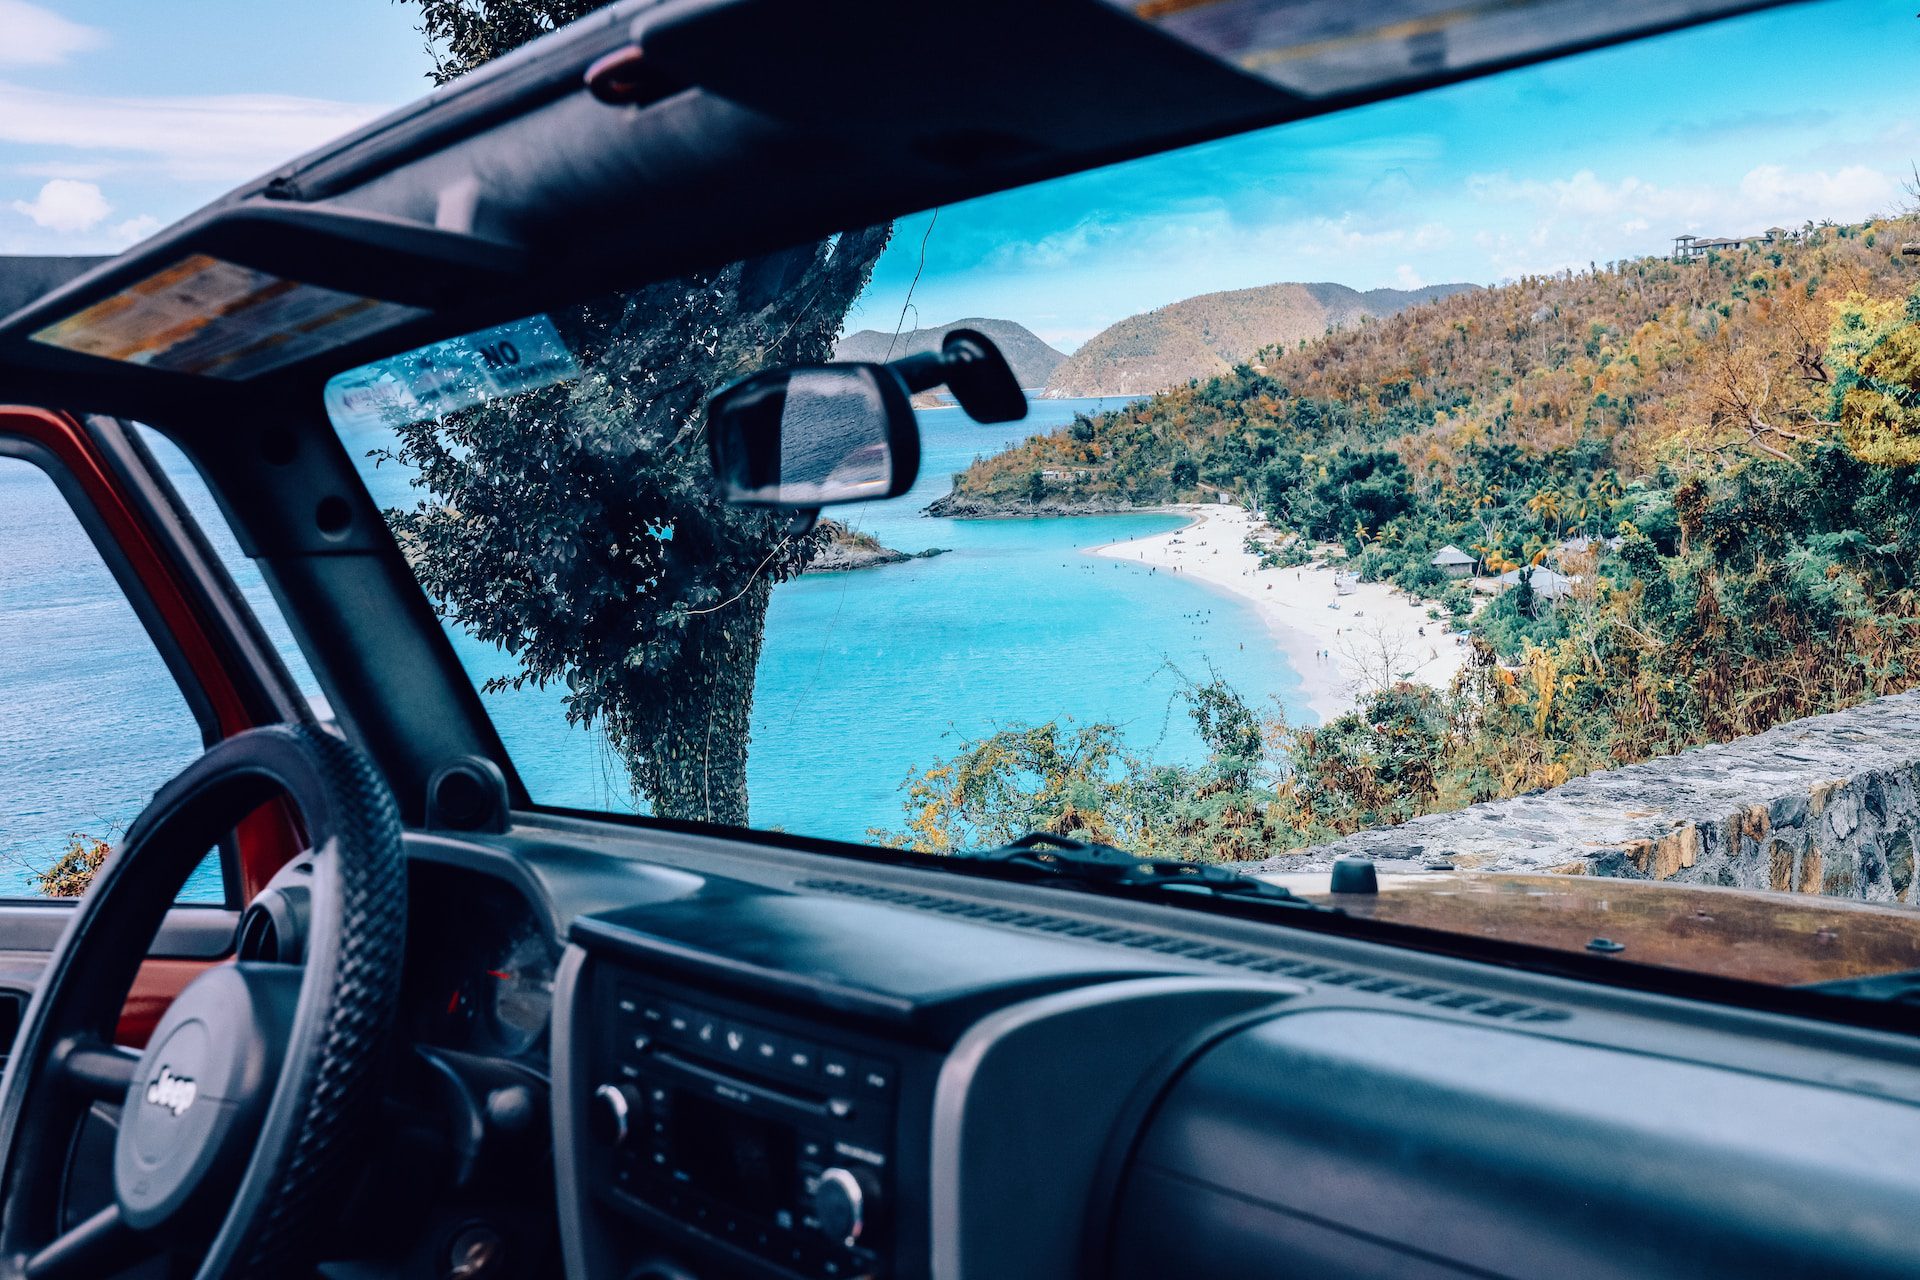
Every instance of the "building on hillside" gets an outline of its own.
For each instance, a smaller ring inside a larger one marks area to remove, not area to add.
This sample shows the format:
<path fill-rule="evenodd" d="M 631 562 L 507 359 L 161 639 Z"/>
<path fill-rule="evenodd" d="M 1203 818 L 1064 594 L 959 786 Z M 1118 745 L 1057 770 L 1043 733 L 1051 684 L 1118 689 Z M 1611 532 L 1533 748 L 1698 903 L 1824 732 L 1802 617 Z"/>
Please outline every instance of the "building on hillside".
<path fill-rule="evenodd" d="M 1477 562 L 1474 557 L 1456 546 L 1449 544 L 1436 553 L 1431 559 L 1431 563 L 1449 578 L 1460 579 L 1472 577 Z"/>
<path fill-rule="evenodd" d="M 1617 535 L 1601 539 L 1582 534 L 1562 540 L 1552 551 L 1552 558 L 1557 564 L 1563 557 L 1584 555 L 1603 547 L 1609 550 L 1618 550 L 1625 540 Z"/>
<path fill-rule="evenodd" d="M 1677 261 L 1688 261 L 1702 257 L 1711 252 L 1726 252 L 1744 249 L 1753 249 L 1797 239 L 1796 234 L 1780 227 L 1772 227 L 1763 233 L 1741 237 L 1726 237 L 1683 235 L 1674 237 L 1673 259 Z"/>
<path fill-rule="evenodd" d="M 1571 594 L 1578 579 L 1566 575 L 1545 567 L 1535 567 L 1530 570 L 1526 569 L 1511 570 L 1499 576 L 1496 581 L 1502 591 L 1512 589 L 1519 584 L 1522 574 L 1530 573 L 1530 583 L 1537 598 L 1549 604 L 1553 604 Z"/>

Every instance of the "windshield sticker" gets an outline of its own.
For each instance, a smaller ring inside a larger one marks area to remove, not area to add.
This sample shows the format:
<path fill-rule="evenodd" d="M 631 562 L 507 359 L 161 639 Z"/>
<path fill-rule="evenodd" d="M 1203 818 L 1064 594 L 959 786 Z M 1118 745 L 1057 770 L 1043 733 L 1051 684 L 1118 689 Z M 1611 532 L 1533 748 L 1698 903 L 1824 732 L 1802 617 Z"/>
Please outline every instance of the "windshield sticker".
<path fill-rule="evenodd" d="M 561 383 L 579 376 L 578 363 L 547 315 L 539 315 L 472 333 L 342 373 L 329 381 L 324 392 L 326 409 L 336 428 L 349 433 L 382 428 L 442 416 L 496 399 Z"/>
<path fill-rule="evenodd" d="M 170 371 L 238 380 L 262 374 L 428 314 L 424 310 L 293 281 L 207 255 L 193 255 L 31 335 L 33 340 L 69 350 Z"/>

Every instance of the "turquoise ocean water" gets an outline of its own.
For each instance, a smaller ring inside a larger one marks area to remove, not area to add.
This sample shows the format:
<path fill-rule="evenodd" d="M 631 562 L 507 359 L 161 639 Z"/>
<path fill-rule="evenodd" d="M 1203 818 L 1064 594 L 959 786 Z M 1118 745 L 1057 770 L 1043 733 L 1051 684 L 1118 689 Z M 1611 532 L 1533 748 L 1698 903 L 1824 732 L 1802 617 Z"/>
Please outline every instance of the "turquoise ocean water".
<path fill-rule="evenodd" d="M 1084 548 L 1177 528 L 1181 517 L 1155 514 L 978 520 L 936 519 L 922 514 L 969 462 L 1103 406 L 1095 400 L 1035 400 L 1025 422 L 982 427 L 955 407 L 920 412 L 924 460 L 911 492 L 889 502 L 839 508 L 829 513 L 900 551 L 948 548 L 938 557 L 850 572 L 806 575 L 775 589 L 756 691 L 749 763 L 750 822 L 809 835 L 858 840 L 871 828 L 900 828 L 904 779 L 1002 725 L 1059 718 L 1120 723 L 1131 749 L 1156 759 L 1190 761 L 1203 751 L 1176 699 L 1179 671 L 1203 680 L 1210 666 L 1258 703 L 1277 697 L 1295 722 L 1309 718 L 1297 678 L 1250 606 L 1205 586 L 1142 566 L 1080 554 Z M 565 727 L 557 691 L 491 695 L 488 705 L 533 796 L 541 803 L 596 809 L 634 809 L 620 768 L 596 735 Z M 468 640 L 459 647 L 470 670 L 487 675 L 511 672 L 511 659 Z M 384 467 L 370 479 L 398 500 L 405 482 Z"/>
<path fill-rule="evenodd" d="M 752 825 L 848 840 L 901 824 L 901 782 L 1000 725 L 1063 717 L 1120 724 L 1131 749 L 1158 760 L 1194 760 L 1201 748 L 1177 702 L 1177 670 L 1202 679 L 1210 666 L 1255 700 L 1277 698 L 1295 720 L 1307 717 L 1296 678 L 1251 607 L 1186 579 L 1080 553 L 1082 548 L 1173 528 L 1179 518 L 1161 515 L 959 521 L 921 515 L 969 461 L 1101 406 L 1097 401 L 1035 401 L 1026 422 L 983 428 L 955 408 L 922 411 L 922 477 L 902 499 L 834 513 L 899 550 L 951 549 L 939 557 L 847 573 L 806 575 L 775 590 L 756 695 L 749 772 Z M 51 861 L 70 830 L 109 831 L 129 821 L 150 793 L 199 750 L 186 710 L 135 620 L 50 484 L 24 463 L 0 461 L 0 894 L 24 889 L 27 868 Z M 632 811 L 621 769 L 594 732 L 565 726 L 559 690 L 490 694 L 486 703 L 537 803 Z M 149 436 L 309 694 L 318 692 L 253 566 L 242 560 L 183 456 Z M 461 657 L 478 677 L 512 670 L 506 655 L 459 636 Z M 368 477 L 383 503 L 407 498 L 406 479 L 386 466 Z"/>

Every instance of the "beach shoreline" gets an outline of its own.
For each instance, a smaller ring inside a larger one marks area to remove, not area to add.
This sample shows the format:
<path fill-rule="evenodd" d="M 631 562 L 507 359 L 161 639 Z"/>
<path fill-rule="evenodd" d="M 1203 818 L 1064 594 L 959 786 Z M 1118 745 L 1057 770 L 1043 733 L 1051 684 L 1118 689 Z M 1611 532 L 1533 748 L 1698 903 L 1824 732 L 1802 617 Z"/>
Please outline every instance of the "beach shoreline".
<path fill-rule="evenodd" d="M 1389 676 L 1445 689 L 1467 661 L 1468 649 L 1438 621 L 1427 617 L 1428 604 L 1413 600 L 1384 583 L 1357 583 L 1345 596 L 1338 593 L 1336 570 L 1321 565 L 1263 569 L 1244 545 L 1249 534 L 1269 532 L 1265 523 L 1237 505 L 1182 504 L 1153 510 L 1188 517 L 1186 525 L 1168 532 L 1086 548 L 1082 554 L 1147 565 L 1191 579 L 1240 598 L 1254 607 L 1302 683 L 1303 700 L 1323 724 L 1356 706 L 1356 691 Z"/>

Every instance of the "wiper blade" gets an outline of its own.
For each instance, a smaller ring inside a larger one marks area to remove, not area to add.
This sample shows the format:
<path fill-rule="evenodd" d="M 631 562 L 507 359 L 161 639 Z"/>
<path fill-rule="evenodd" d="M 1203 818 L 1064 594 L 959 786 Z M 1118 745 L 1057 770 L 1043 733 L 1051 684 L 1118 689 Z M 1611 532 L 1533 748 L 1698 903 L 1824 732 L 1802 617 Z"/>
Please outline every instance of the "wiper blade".
<path fill-rule="evenodd" d="M 1866 1001 L 1920 1006 L 1920 968 L 1901 971 L 1831 980 L 1802 985 L 1801 989 Z"/>
<path fill-rule="evenodd" d="M 957 856 L 1026 872 L 1034 879 L 1076 886 L 1108 888 L 1126 892 L 1187 894 L 1264 903 L 1340 915 L 1345 911 L 1306 899 L 1276 883 L 1245 876 L 1221 866 L 1175 859 L 1142 858 L 1108 844 L 1037 831 L 1001 847 Z"/>

